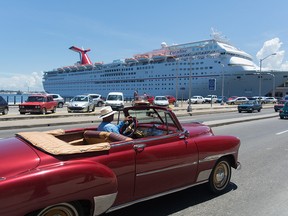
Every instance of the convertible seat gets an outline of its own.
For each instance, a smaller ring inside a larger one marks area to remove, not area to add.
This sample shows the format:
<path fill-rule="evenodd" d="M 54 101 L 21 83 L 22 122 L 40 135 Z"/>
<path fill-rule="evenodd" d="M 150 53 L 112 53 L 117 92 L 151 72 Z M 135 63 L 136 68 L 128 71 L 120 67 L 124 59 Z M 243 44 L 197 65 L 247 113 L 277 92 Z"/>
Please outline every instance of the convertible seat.
<path fill-rule="evenodd" d="M 95 144 L 87 145 L 71 145 L 68 143 L 57 138 L 53 135 L 48 133 L 42 132 L 21 132 L 16 134 L 16 136 L 20 137 L 25 140 L 29 142 L 33 145 L 43 150 L 44 151 L 54 155 L 63 155 L 90 152 L 109 150 L 110 146 L 109 142 L 103 142 Z"/>
<path fill-rule="evenodd" d="M 112 132 L 96 131 L 90 130 L 88 130 L 84 132 L 84 139 L 87 144 L 91 144 L 105 142 L 109 142 L 109 143 L 114 142 L 125 141 L 129 141 L 133 139 L 128 137 L 127 137 L 123 135 L 114 133 Z"/>

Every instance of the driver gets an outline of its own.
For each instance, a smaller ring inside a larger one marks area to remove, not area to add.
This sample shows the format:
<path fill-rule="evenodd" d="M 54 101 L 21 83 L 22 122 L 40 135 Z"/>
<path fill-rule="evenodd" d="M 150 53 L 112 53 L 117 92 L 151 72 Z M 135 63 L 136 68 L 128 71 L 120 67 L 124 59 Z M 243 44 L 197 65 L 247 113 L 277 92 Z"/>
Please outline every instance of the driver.
<path fill-rule="evenodd" d="M 102 131 L 113 132 L 119 134 L 120 134 L 120 130 L 123 125 L 124 125 L 125 121 L 131 120 L 133 118 L 130 116 L 125 117 L 124 121 L 122 121 L 117 125 L 113 125 L 115 124 L 111 123 L 114 119 L 114 114 L 118 111 L 113 111 L 111 107 L 109 106 L 105 106 L 107 107 L 103 107 L 100 111 L 100 114 L 102 114 L 98 117 L 102 119 L 102 121 L 99 126 L 98 125 L 97 131 Z"/>

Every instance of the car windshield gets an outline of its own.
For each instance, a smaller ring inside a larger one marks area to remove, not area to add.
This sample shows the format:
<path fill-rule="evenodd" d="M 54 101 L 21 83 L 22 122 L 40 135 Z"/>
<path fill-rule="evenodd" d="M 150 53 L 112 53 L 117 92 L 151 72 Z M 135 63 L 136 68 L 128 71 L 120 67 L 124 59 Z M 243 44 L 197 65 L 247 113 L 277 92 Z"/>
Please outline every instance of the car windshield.
<path fill-rule="evenodd" d="M 115 101 L 119 100 L 122 100 L 122 96 L 120 95 L 109 95 L 107 99 L 108 100 L 117 100 Z"/>
<path fill-rule="evenodd" d="M 80 102 L 84 101 L 88 101 L 88 97 L 86 96 L 77 96 L 73 98 L 73 101 L 77 101 Z"/>
<path fill-rule="evenodd" d="M 29 96 L 27 100 L 27 102 L 44 102 L 45 100 L 45 98 L 41 96 Z"/>
<path fill-rule="evenodd" d="M 251 100 L 247 101 L 247 104 L 257 104 L 257 101 L 255 100 Z"/>
<path fill-rule="evenodd" d="M 173 119 L 170 115 L 170 113 L 165 110 L 157 109 L 153 108 L 139 109 L 135 109 L 131 108 L 128 112 L 130 116 L 135 117 L 137 118 L 138 124 L 148 124 L 159 125 L 163 125 L 176 128 L 178 130 L 177 125 L 173 120 Z"/>
<path fill-rule="evenodd" d="M 165 97 L 156 97 L 155 100 L 167 100 L 167 98 Z"/>

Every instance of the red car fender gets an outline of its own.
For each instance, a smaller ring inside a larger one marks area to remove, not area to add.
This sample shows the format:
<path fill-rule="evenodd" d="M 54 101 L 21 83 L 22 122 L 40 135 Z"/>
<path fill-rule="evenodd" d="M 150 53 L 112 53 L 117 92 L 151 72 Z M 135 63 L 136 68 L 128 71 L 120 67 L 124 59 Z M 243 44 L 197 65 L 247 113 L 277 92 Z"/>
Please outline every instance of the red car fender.
<path fill-rule="evenodd" d="M 92 204 L 91 207 L 95 207 L 93 203 L 96 197 L 105 195 L 117 194 L 117 189 L 118 185 L 116 176 L 111 169 L 101 164 L 85 160 L 80 160 L 74 161 L 61 162 L 37 168 L 12 179 L 7 179 L 1 182 L 0 183 L 0 191 L 1 195 L 0 200 L 0 215 L 24 215 L 31 212 L 54 204 L 79 200 L 88 200 Z M 108 206 L 104 206 L 105 210 L 111 207 L 117 195 L 113 200 L 108 200 Z"/>
<path fill-rule="evenodd" d="M 237 167 L 238 157 L 238 153 L 240 145 L 240 139 L 236 137 L 232 136 L 204 136 L 200 137 L 196 137 L 194 140 L 197 146 L 199 154 L 199 169 L 201 172 L 201 169 L 213 168 L 218 159 L 222 157 L 226 156 L 230 158 L 231 166 L 236 169 Z"/>

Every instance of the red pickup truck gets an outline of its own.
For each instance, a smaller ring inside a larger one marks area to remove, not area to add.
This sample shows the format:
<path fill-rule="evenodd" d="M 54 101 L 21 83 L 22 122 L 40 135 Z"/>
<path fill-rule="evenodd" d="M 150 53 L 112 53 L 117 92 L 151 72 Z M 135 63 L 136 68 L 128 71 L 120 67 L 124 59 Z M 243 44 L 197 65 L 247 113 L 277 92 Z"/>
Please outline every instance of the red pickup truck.
<path fill-rule="evenodd" d="M 31 113 L 37 113 L 46 114 L 48 110 L 49 111 L 52 111 L 50 112 L 54 113 L 56 112 L 57 102 L 53 100 L 53 97 L 49 95 L 46 95 L 38 94 L 36 95 L 32 95 L 28 96 L 28 98 L 25 102 L 20 104 L 19 106 L 19 110 L 20 114 Z"/>

